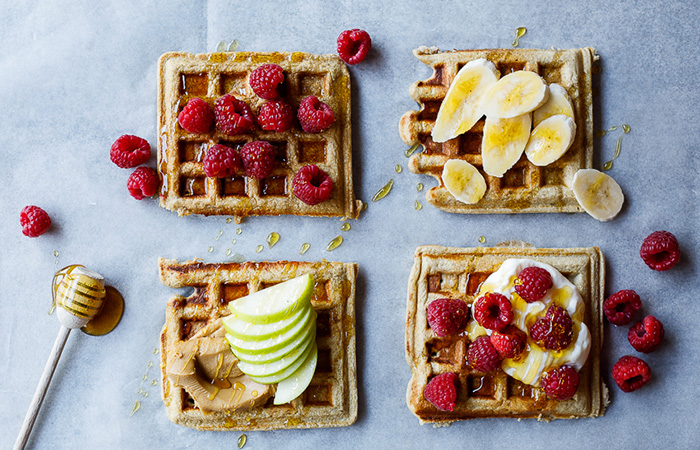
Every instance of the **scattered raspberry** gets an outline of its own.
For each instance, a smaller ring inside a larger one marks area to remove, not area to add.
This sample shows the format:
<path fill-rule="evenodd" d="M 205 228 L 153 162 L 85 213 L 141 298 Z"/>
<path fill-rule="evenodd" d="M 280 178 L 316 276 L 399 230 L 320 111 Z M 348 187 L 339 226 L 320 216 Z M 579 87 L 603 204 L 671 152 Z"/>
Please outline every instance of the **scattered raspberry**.
<path fill-rule="evenodd" d="M 276 152 L 273 146 L 268 141 L 254 141 L 245 144 L 240 151 L 240 153 L 245 169 L 246 176 L 258 179 L 262 179 L 270 175 L 277 165 Z"/>
<path fill-rule="evenodd" d="M 132 135 L 123 135 L 115 141 L 111 147 L 110 156 L 111 161 L 121 168 L 132 168 L 144 163 L 151 157 L 151 148 L 147 141 L 139 137 Z"/>
<path fill-rule="evenodd" d="M 506 327 L 513 319 L 513 311 L 511 303 L 506 297 L 501 294 L 495 293 L 486 293 L 483 297 L 479 298 L 473 305 L 473 314 L 476 321 L 483 327 L 492 330 L 500 331 Z"/>
<path fill-rule="evenodd" d="M 249 84 L 257 96 L 263 99 L 270 100 L 274 100 L 280 98 L 280 88 L 283 88 L 283 84 L 285 79 L 284 73 L 282 67 L 276 64 L 263 64 L 255 69 L 251 74 L 249 78 Z"/>
<path fill-rule="evenodd" d="M 550 273 L 546 270 L 539 267 L 532 266 L 526 268 L 521 271 L 518 277 L 515 281 L 514 289 L 525 301 L 529 303 L 541 300 L 552 286 L 553 282 Z"/>
<path fill-rule="evenodd" d="M 651 269 L 658 271 L 665 271 L 671 269 L 680 259 L 680 249 L 676 238 L 672 233 L 665 231 L 657 231 L 650 234 L 643 242 L 640 251 L 640 256 Z"/>
<path fill-rule="evenodd" d="M 301 168 L 295 175 L 293 181 L 293 192 L 296 197 L 308 205 L 314 205 L 330 199 L 333 186 L 333 182 L 329 176 L 321 169 L 315 165 L 310 164 Z"/>
<path fill-rule="evenodd" d="M 650 353 L 657 349 L 663 340 L 664 334 L 664 328 L 662 323 L 653 316 L 649 315 L 644 318 L 643 321 L 638 322 L 629 329 L 628 334 L 628 340 L 634 349 L 640 352 L 646 353 Z"/>
<path fill-rule="evenodd" d="M 196 97 L 189 100 L 187 104 L 179 114 L 178 117 L 178 122 L 183 129 L 191 133 L 207 133 L 210 129 L 214 120 L 214 114 L 209 104 L 202 99 L 197 97 Z"/>
<path fill-rule="evenodd" d="M 316 96 L 311 95 L 303 99 L 298 108 L 297 116 L 301 126 L 304 131 L 310 133 L 318 133 L 327 129 L 332 125 L 335 119 L 332 109 L 326 104 L 318 100 Z"/>
<path fill-rule="evenodd" d="M 217 126 L 222 132 L 228 135 L 236 135 L 243 134 L 251 130 L 254 124 L 255 118 L 249 106 L 243 101 L 237 99 L 231 95 L 227 94 L 220 98 L 216 101 L 214 110 Z"/>
<path fill-rule="evenodd" d="M 223 178 L 232 176 L 243 169 L 243 164 L 240 155 L 232 148 L 219 144 L 213 146 L 209 149 L 204 157 L 203 162 L 204 170 L 207 177 L 219 177 Z"/>
<path fill-rule="evenodd" d="M 632 356 L 623 356 L 617 361 L 613 367 L 612 372 L 613 379 L 621 390 L 625 392 L 631 392 L 640 388 L 649 382 L 651 378 L 651 372 L 647 363 L 639 358 Z"/>
<path fill-rule="evenodd" d="M 580 380 L 578 372 L 571 366 L 565 365 L 544 373 L 541 380 L 541 386 L 549 398 L 556 400 L 566 400 L 572 398 L 577 392 Z"/>
<path fill-rule="evenodd" d="M 47 212 L 38 206 L 30 205 L 23 208 L 20 213 L 20 223 L 22 227 L 22 232 L 25 236 L 32 237 L 37 237 L 45 233 L 51 227 L 51 220 Z"/>
<path fill-rule="evenodd" d="M 258 123 L 261 129 L 269 131 L 274 131 L 281 132 L 288 131 L 292 126 L 294 122 L 294 112 L 292 107 L 288 103 L 281 101 L 272 101 L 264 103 L 261 107 L 257 119 Z"/>
<path fill-rule="evenodd" d="M 127 181 L 127 188 L 131 196 L 139 201 L 145 197 L 151 197 L 156 194 L 160 183 L 158 175 L 155 170 L 149 167 L 142 166 L 136 169 L 129 177 Z"/>
<path fill-rule="evenodd" d="M 449 298 L 441 298 L 433 301 L 427 306 L 427 318 L 429 326 L 435 333 L 438 337 L 445 337 L 455 334 L 461 330 L 466 326 L 469 316 L 469 311 L 467 306 L 462 300 Z"/>
<path fill-rule="evenodd" d="M 573 339 L 573 322 L 567 311 L 560 307 L 552 305 L 548 309 L 544 317 L 539 318 L 530 328 L 530 337 L 540 346 L 550 350 L 559 351 L 568 347 L 571 343 Z"/>
<path fill-rule="evenodd" d="M 501 358 L 515 358 L 522 353 L 525 349 L 527 338 L 527 334 L 515 326 L 509 325 L 501 331 L 495 331 L 491 334 L 490 339 L 492 344 L 499 354 Z"/>
<path fill-rule="evenodd" d="M 446 411 L 453 411 L 457 396 L 457 392 L 455 382 L 457 379 L 457 375 L 452 372 L 446 372 L 436 376 L 429 381 L 424 390 L 424 398 L 441 410 Z"/>
<path fill-rule="evenodd" d="M 371 39 L 368 33 L 360 29 L 345 30 L 340 34 L 337 40 L 337 51 L 341 59 L 348 64 L 353 65 L 362 62 L 365 58 L 371 47 Z"/>
<path fill-rule="evenodd" d="M 490 372 L 495 370 L 500 367 L 500 358 L 499 354 L 492 344 L 489 336 L 482 336 L 475 339 L 470 345 L 467 351 L 467 359 L 469 364 L 472 368 L 481 372 Z"/>
<path fill-rule="evenodd" d="M 615 325 L 626 325 L 630 323 L 635 312 L 641 308 L 641 301 L 639 295 L 633 290 L 622 290 L 607 298 L 604 302 L 603 307 L 604 312 L 609 322 Z"/>

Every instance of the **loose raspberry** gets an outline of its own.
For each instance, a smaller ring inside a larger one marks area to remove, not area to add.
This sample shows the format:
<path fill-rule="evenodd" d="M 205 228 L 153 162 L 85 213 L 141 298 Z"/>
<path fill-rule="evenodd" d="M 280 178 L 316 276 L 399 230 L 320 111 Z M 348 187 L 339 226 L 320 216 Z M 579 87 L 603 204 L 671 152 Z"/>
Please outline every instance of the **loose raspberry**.
<path fill-rule="evenodd" d="M 525 350 L 527 338 L 526 333 L 513 325 L 509 325 L 501 331 L 495 331 L 491 334 L 490 339 L 492 344 L 499 354 L 501 358 L 516 358 Z"/>
<path fill-rule="evenodd" d="M 122 135 L 115 141 L 111 147 L 110 154 L 111 161 L 121 168 L 132 168 L 144 163 L 151 157 L 151 148 L 147 141 L 139 137 L 132 135 Z"/>
<path fill-rule="evenodd" d="M 453 335 L 460 331 L 466 326 L 469 316 L 469 311 L 467 306 L 462 300 L 449 298 L 442 298 L 432 301 L 427 307 L 427 318 L 429 326 L 437 336 L 442 337 Z"/>
<path fill-rule="evenodd" d="M 47 212 L 38 206 L 30 205 L 23 208 L 20 213 L 20 223 L 22 227 L 22 232 L 25 236 L 32 237 L 37 237 L 45 233 L 51 227 L 51 220 Z"/>
<path fill-rule="evenodd" d="M 639 295 L 633 290 L 622 290 L 613 294 L 604 301 L 603 308 L 605 314 L 609 322 L 615 325 L 626 325 L 630 323 L 635 312 L 641 308 L 641 301 Z"/>
<path fill-rule="evenodd" d="M 160 183 L 158 175 L 155 170 L 149 167 L 142 166 L 136 169 L 129 177 L 127 181 L 127 188 L 131 196 L 139 201 L 145 197 L 151 197 L 156 194 Z"/>
<path fill-rule="evenodd" d="M 329 128 L 333 123 L 335 119 L 332 109 L 326 104 L 318 100 L 316 96 L 311 95 L 303 99 L 298 108 L 297 116 L 301 126 L 304 131 L 310 133 L 319 133 Z"/>
<path fill-rule="evenodd" d="M 614 380 L 620 389 L 624 392 L 631 392 L 640 388 L 649 382 L 651 378 L 651 372 L 647 363 L 639 358 L 632 356 L 623 356 L 613 365 L 612 374 Z"/>
<path fill-rule="evenodd" d="M 207 177 L 219 177 L 223 178 L 232 176 L 243 169 L 243 165 L 241 157 L 234 149 L 220 144 L 218 144 L 211 147 L 204 156 L 203 163 L 204 170 Z"/>
<path fill-rule="evenodd" d="M 333 182 L 329 176 L 321 169 L 315 165 L 311 164 L 303 167 L 295 174 L 293 181 L 293 192 L 296 197 L 308 205 L 314 205 L 322 202 L 328 200 L 331 196 L 333 186 Z"/>
<path fill-rule="evenodd" d="M 475 339 L 470 345 L 467 351 L 467 359 L 469 364 L 472 368 L 481 372 L 490 372 L 500 368 L 500 358 L 499 354 L 492 344 L 489 336 L 482 336 Z"/>
<path fill-rule="evenodd" d="M 254 141 L 245 144 L 241 149 L 240 153 L 245 169 L 246 176 L 258 179 L 262 179 L 270 175 L 277 165 L 276 152 L 273 146 L 268 141 Z"/>
<path fill-rule="evenodd" d="M 446 411 L 453 411 L 457 396 L 457 392 L 455 382 L 457 379 L 457 375 L 452 372 L 445 372 L 434 377 L 429 381 L 424 390 L 424 398 L 441 410 Z"/>
<path fill-rule="evenodd" d="M 568 347 L 571 343 L 573 339 L 573 322 L 567 311 L 560 307 L 552 305 L 548 309 L 544 317 L 539 318 L 530 328 L 530 337 L 540 346 L 550 350 L 559 351 Z"/>
<path fill-rule="evenodd" d="M 664 337 L 664 328 L 662 323 L 653 316 L 649 315 L 644 318 L 643 321 L 638 322 L 629 329 L 628 334 L 628 340 L 634 349 L 640 352 L 647 353 L 651 353 L 659 347 Z"/>
<path fill-rule="evenodd" d="M 360 29 L 345 30 L 340 34 L 337 40 L 337 51 L 341 59 L 348 64 L 353 65 L 363 61 L 365 58 L 371 47 L 371 39 L 368 33 Z"/>
<path fill-rule="evenodd" d="M 541 386 L 549 398 L 556 400 L 566 400 L 572 398 L 577 392 L 580 380 L 578 372 L 571 366 L 565 365 L 544 373 L 541 380 Z"/>
<path fill-rule="evenodd" d="M 263 99 L 270 100 L 274 100 L 280 98 L 280 90 L 285 86 L 283 85 L 285 78 L 282 67 L 276 64 L 263 64 L 255 69 L 251 74 L 249 78 L 249 84 L 257 96 Z"/>
<path fill-rule="evenodd" d="M 288 131 L 293 126 L 295 114 L 292 107 L 288 103 L 281 101 L 273 101 L 264 103 L 261 107 L 257 120 L 261 129 L 269 131 L 274 131 L 281 132 Z"/>
<path fill-rule="evenodd" d="M 214 121 L 214 114 L 209 104 L 202 99 L 197 97 L 196 97 L 189 100 L 187 104 L 183 109 L 178 116 L 178 122 L 183 129 L 191 133 L 207 133 L 210 129 Z"/>
<path fill-rule="evenodd" d="M 513 320 L 513 310 L 509 299 L 501 294 L 495 293 L 486 293 L 483 297 L 479 298 L 473 305 L 473 314 L 476 321 L 483 327 L 492 330 L 501 331 Z"/>
<path fill-rule="evenodd" d="M 657 231 L 650 234 L 643 242 L 640 251 L 640 256 L 651 269 L 658 271 L 665 271 L 671 269 L 680 259 L 680 249 L 676 238 L 672 233 L 665 231 Z"/>
<path fill-rule="evenodd" d="M 217 126 L 222 132 L 228 135 L 236 135 L 243 134 L 251 130 L 254 124 L 255 118 L 249 106 L 243 101 L 237 99 L 231 95 L 227 94 L 220 98 L 216 101 L 214 110 Z"/>
<path fill-rule="evenodd" d="M 552 286 L 553 282 L 550 274 L 547 270 L 535 266 L 531 266 L 522 270 L 515 281 L 514 289 L 525 301 L 529 303 L 541 300 Z"/>

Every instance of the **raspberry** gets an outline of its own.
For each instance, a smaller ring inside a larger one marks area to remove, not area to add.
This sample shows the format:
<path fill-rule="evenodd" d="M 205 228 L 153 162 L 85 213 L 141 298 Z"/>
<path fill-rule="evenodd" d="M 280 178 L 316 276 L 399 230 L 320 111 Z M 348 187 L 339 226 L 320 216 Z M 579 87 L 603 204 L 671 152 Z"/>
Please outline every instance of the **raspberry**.
<path fill-rule="evenodd" d="M 635 312 L 641 308 L 641 301 L 639 295 L 633 290 L 622 290 L 607 298 L 604 302 L 603 307 L 604 312 L 609 322 L 615 325 L 626 325 L 630 323 Z"/>
<path fill-rule="evenodd" d="M 258 179 L 262 179 L 270 175 L 277 165 L 276 152 L 273 146 L 268 141 L 254 141 L 245 144 L 240 151 L 240 153 L 245 169 L 245 176 L 252 177 Z"/>
<path fill-rule="evenodd" d="M 664 328 L 662 323 L 653 316 L 649 315 L 644 318 L 643 321 L 638 322 L 629 329 L 628 334 L 628 340 L 634 349 L 640 352 L 647 353 L 651 353 L 659 347 L 664 337 Z"/>
<path fill-rule="evenodd" d="M 504 329 L 513 319 L 513 310 L 510 301 L 503 295 L 496 293 L 486 293 L 483 297 L 479 298 L 473 305 L 473 314 L 476 321 L 483 327 L 492 330 L 499 331 Z"/>
<path fill-rule="evenodd" d="M 527 267 L 521 271 L 518 277 L 515 281 L 514 290 L 528 303 L 541 300 L 552 286 L 552 279 L 550 273 L 542 268 L 533 266 Z"/>
<path fill-rule="evenodd" d="M 539 318 L 530 328 L 530 337 L 540 346 L 550 350 L 559 351 L 568 347 L 571 343 L 573 339 L 573 322 L 567 311 L 560 307 L 552 305 L 548 309 L 544 317 Z"/>
<path fill-rule="evenodd" d="M 282 67 L 276 64 L 263 64 L 255 69 L 251 74 L 249 78 L 249 84 L 257 96 L 263 99 L 270 100 L 274 100 L 280 98 L 280 88 L 283 88 L 283 84 L 285 79 L 284 73 Z"/>
<path fill-rule="evenodd" d="M 452 372 L 445 372 L 434 377 L 429 381 L 424 390 L 424 398 L 441 410 L 446 411 L 453 411 L 457 395 L 455 382 L 457 379 L 457 375 Z"/>
<path fill-rule="evenodd" d="M 651 378 L 651 372 L 647 363 L 639 358 L 632 356 L 623 356 L 614 364 L 612 371 L 612 377 L 620 389 L 624 392 L 631 392 L 640 388 L 649 382 Z"/>
<path fill-rule="evenodd" d="M 237 99 L 231 95 L 227 94 L 220 98 L 216 101 L 214 110 L 217 126 L 222 132 L 228 135 L 237 135 L 246 133 L 253 127 L 255 118 L 249 106 L 243 101 Z"/>
<path fill-rule="evenodd" d="M 365 58 L 371 47 L 371 39 L 368 33 L 360 29 L 345 30 L 340 34 L 337 40 L 337 51 L 341 59 L 348 64 L 353 65 L 363 61 Z"/>
<path fill-rule="evenodd" d="M 549 398 L 556 400 L 566 400 L 572 398 L 577 392 L 580 380 L 578 372 L 571 366 L 565 365 L 558 368 L 545 372 L 542 377 L 541 382 L 541 386 Z"/>
<path fill-rule="evenodd" d="M 32 237 L 37 237 L 45 233 L 51 227 L 51 220 L 47 212 L 38 206 L 30 205 L 23 208 L 20 213 L 20 223 L 22 227 L 22 232 L 25 236 Z"/>
<path fill-rule="evenodd" d="M 207 177 L 221 177 L 221 178 L 233 176 L 243 168 L 241 157 L 234 149 L 220 144 L 213 146 L 209 149 L 204 157 L 203 162 L 204 170 Z"/>
<path fill-rule="evenodd" d="M 191 133 L 207 133 L 210 129 L 214 120 L 214 114 L 209 104 L 202 99 L 197 97 L 196 97 L 189 100 L 187 104 L 178 116 L 178 122 L 183 129 Z"/>
<path fill-rule="evenodd" d="M 525 349 L 527 338 L 526 333 L 513 325 L 509 325 L 501 331 L 495 331 L 491 334 L 490 339 L 492 344 L 499 354 L 501 358 L 515 358 L 522 353 Z"/>
<path fill-rule="evenodd" d="M 427 318 L 429 326 L 435 333 L 438 337 L 445 337 L 455 334 L 465 327 L 469 317 L 469 311 L 467 306 L 462 300 L 449 298 L 441 298 L 433 301 L 427 307 Z"/>
<path fill-rule="evenodd" d="M 315 165 L 310 164 L 301 168 L 295 175 L 293 181 L 293 192 L 296 197 L 308 205 L 314 205 L 330 199 L 333 186 L 333 182 L 329 176 L 321 169 Z"/>
<path fill-rule="evenodd" d="M 500 367 L 500 358 L 499 354 L 492 344 L 489 336 L 482 336 L 475 339 L 470 345 L 467 351 L 467 359 L 470 366 L 477 371 L 486 372 L 490 372 L 495 370 Z"/>
<path fill-rule="evenodd" d="M 294 112 L 292 107 L 288 103 L 281 101 L 273 101 L 264 103 L 261 107 L 257 120 L 261 129 L 269 131 L 274 131 L 281 132 L 288 131 L 292 126 L 294 122 Z"/>
<path fill-rule="evenodd" d="M 156 194 L 160 183 L 158 175 L 155 170 L 149 167 L 142 166 L 136 169 L 129 177 L 127 181 L 127 188 L 131 196 L 139 201 L 145 197 L 151 197 Z"/>
<path fill-rule="evenodd" d="M 111 161 L 121 168 L 132 168 L 144 163 L 151 157 L 151 148 L 147 141 L 139 137 L 132 135 L 122 135 L 115 141 L 111 147 L 110 154 Z"/>
<path fill-rule="evenodd" d="M 657 231 L 650 234 L 643 242 L 640 251 L 640 255 L 649 268 L 658 271 L 665 271 L 671 269 L 680 259 L 680 249 L 676 238 L 672 233 L 665 231 Z"/>
<path fill-rule="evenodd" d="M 311 95 L 303 99 L 298 108 L 297 116 L 301 126 L 304 131 L 310 133 L 318 133 L 327 129 L 332 125 L 335 119 L 332 109 L 326 104 L 318 100 L 316 96 Z"/>

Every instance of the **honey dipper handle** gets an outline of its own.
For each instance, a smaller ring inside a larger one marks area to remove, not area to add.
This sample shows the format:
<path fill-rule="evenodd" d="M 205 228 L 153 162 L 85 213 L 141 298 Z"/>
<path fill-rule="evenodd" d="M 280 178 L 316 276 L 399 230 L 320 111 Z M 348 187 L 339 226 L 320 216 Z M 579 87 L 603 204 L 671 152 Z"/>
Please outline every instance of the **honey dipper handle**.
<path fill-rule="evenodd" d="M 57 336 L 40 380 L 29 408 L 17 439 L 14 446 L 14 450 L 21 450 L 25 448 L 30 434 L 47 391 L 60 357 L 63 350 L 71 329 L 62 325 Z"/>

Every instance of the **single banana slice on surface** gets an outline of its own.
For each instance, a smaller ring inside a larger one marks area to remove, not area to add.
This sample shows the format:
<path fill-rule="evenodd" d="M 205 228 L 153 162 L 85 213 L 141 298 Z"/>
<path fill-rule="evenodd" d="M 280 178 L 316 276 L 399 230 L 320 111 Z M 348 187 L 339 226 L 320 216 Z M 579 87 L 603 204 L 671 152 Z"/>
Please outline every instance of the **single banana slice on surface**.
<path fill-rule="evenodd" d="M 573 120 L 575 120 L 573 109 L 573 105 L 568 93 L 561 85 L 554 83 L 549 85 L 549 96 L 547 101 L 533 112 L 533 124 L 535 127 L 548 118 L 555 115 L 562 114 L 569 117 Z"/>
<path fill-rule="evenodd" d="M 482 96 L 494 85 L 499 78 L 499 74 L 494 64 L 482 58 L 469 62 L 458 72 L 441 104 L 431 135 L 434 142 L 444 142 L 457 136 L 471 129 L 474 125 L 483 115 L 481 100 Z"/>
<path fill-rule="evenodd" d="M 548 117 L 533 129 L 525 150 L 527 157 L 535 166 L 545 166 L 557 160 L 564 155 L 574 141 L 576 130 L 576 125 L 571 117 L 561 114 Z"/>
<path fill-rule="evenodd" d="M 442 180 L 447 190 L 459 201 L 468 204 L 473 204 L 478 202 L 483 196 L 486 190 L 486 183 L 484 178 L 473 165 L 463 160 L 455 159 L 450 159 L 445 163 L 442 174 Z"/>
<path fill-rule="evenodd" d="M 527 113 L 516 117 L 504 119 L 495 119 L 487 116 L 484 127 L 481 152 L 484 172 L 491 176 L 500 177 L 519 160 L 530 138 L 531 122 L 531 115 Z"/>
<path fill-rule="evenodd" d="M 483 98 L 483 107 L 485 115 L 492 118 L 512 118 L 532 111 L 543 105 L 548 99 L 549 91 L 545 81 L 537 74 L 530 71 L 521 70 L 508 74 L 502 78 L 487 91 Z"/>
<path fill-rule="evenodd" d="M 624 196 L 620 187 L 615 180 L 608 175 L 594 169 L 582 169 L 577 171 L 573 178 L 572 189 L 578 202 L 585 211 L 594 218 L 600 221 L 608 221 L 615 217 L 619 212 L 624 202 Z"/>

